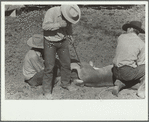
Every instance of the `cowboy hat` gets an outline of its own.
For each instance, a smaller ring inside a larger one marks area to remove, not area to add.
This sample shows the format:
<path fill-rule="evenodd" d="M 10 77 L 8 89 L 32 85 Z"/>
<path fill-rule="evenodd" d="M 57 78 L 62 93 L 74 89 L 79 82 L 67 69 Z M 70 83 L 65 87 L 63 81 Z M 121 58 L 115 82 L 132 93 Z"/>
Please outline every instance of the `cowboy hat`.
<path fill-rule="evenodd" d="M 66 20 L 73 24 L 76 24 L 80 19 L 81 15 L 80 8 L 76 5 L 61 5 L 61 11 Z"/>
<path fill-rule="evenodd" d="M 40 48 L 44 48 L 43 43 L 43 39 L 44 39 L 42 35 L 38 34 L 35 34 L 30 38 L 29 39 L 27 42 L 27 44 L 31 47 Z"/>
<path fill-rule="evenodd" d="M 132 21 L 128 23 L 127 23 L 122 26 L 122 29 L 125 31 L 127 31 L 127 28 L 131 27 L 136 29 L 141 33 L 145 33 L 145 31 L 140 27 L 142 26 L 141 22 L 137 21 Z"/>

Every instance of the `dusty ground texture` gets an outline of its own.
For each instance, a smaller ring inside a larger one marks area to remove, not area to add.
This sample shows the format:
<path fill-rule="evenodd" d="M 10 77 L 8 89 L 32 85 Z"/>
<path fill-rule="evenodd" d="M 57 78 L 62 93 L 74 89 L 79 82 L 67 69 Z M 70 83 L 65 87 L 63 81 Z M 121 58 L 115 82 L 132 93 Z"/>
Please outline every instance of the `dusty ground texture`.
<path fill-rule="evenodd" d="M 73 26 L 73 33 L 75 41 L 75 45 L 79 56 L 82 62 L 88 62 L 91 60 L 93 61 L 96 67 L 102 67 L 107 65 L 112 64 L 112 59 L 113 59 L 116 46 L 117 42 L 116 41 L 118 36 L 122 33 L 121 26 L 128 21 L 135 20 L 140 20 L 143 24 L 143 29 L 145 26 L 145 10 L 144 6 L 139 5 L 126 10 L 122 9 L 122 10 L 115 9 L 111 10 L 105 9 L 97 10 L 89 8 L 81 8 L 82 17 L 79 23 Z M 22 71 L 23 60 L 25 55 L 30 48 L 27 46 L 26 41 L 34 34 L 42 34 L 42 29 L 41 27 L 44 15 L 46 11 L 42 9 L 43 10 L 36 10 L 27 12 L 23 12 L 18 16 L 16 18 L 12 18 L 6 15 L 5 22 L 5 99 L 18 99 L 22 100 L 41 99 L 37 97 L 41 94 L 41 86 L 37 87 L 36 89 L 32 88 L 27 84 L 25 83 L 23 78 Z M 79 89 L 75 92 L 69 92 L 65 90 L 60 87 L 60 82 L 53 88 L 53 99 L 95 99 L 99 100 L 104 99 L 140 99 L 136 95 L 137 91 L 125 89 L 120 92 L 118 97 L 113 96 L 110 90 L 105 87 L 99 88 L 85 87 L 81 87 L 75 86 Z M 72 47 L 70 45 L 70 52 L 72 58 L 76 58 L 75 54 Z M 139 36 L 144 40 L 144 34 Z"/>

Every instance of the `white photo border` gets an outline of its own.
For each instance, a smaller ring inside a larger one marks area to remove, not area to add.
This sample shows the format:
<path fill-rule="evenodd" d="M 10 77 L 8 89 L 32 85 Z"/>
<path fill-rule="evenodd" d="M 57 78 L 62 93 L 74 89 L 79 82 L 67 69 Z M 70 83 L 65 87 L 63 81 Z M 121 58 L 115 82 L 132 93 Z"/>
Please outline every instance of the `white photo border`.
<path fill-rule="evenodd" d="M 148 120 L 148 94 L 148 90 L 146 90 L 146 95 L 147 97 L 145 99 L 137 100 L 5 100 L 5 5 L 8 4 L 16 5 L 23 4 L 61 4 L 61 3 L 66 4 L 70 4 L 76 3 L 75 1 L 41 1 L 43 2 L 35 1 L 20 1 L 16 2 L 12 1 L 3 1 L 5 2 L 1 2 L 1 120 L 6 121 L 10 120 L 15 121 L 20 120 L 18 121 L 25 120 L 23 121 L 31 120 L 29 121 L 35 120 L 40 121 L 49 120 L 47 121 L 54 120 L 58 121 L 71 120 L 75 121 L 82 120 L 86 121 L 93 120 L 91 121 L 102 120 Z M 145 33 L 146 53 L 146 74 L 148 74 L 148 2 L 146 1 L 78 1 L 77 0 L 77 4 L 106 4 L 114 5 L 119 4 L 145 4 L 146 6 L 146 16 L 145 21 L 146 26 L 145 30 L 146 34 Z M 148 75 L 146 75 L 146 78 L 148 82 Z M 145 88 L 148 89 L 148 83 Z"/>

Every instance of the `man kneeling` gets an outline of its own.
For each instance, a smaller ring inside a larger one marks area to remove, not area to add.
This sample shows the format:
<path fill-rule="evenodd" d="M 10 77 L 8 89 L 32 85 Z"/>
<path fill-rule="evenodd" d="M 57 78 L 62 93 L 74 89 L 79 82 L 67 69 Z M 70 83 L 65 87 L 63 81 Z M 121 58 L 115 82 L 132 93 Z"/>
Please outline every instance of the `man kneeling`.
<path fill-rule="evenodd" d="M 132 21 L 129 23 L 127 23 L 122 26 L 122 28 L 125 32 L 126 30 L 126 34 L 123 34 L 118 37 L 116 52 L 116 54 L 113 61 L 113 66 L 114 64 L 113 70 L 112 70 L 115 77 L 117 79 L 115 83 L 115 88 L 113 92 L 113 94 L 117 95 L 120 90 L 124 87 L 129 87 L 139 82 L 143 83 L 142 84 L 138 90 L 138 96 L 142 98 L 146 97 L 145 96 L 145 45 L 144 41 L 139 38 L 138 35 L 140 33 L 145 33 L 145 32 L 141 27 L 141 22 L 137 21 Z"/>
<path fill-rule="evenodd" d="M 30 38 L 29 39 L 27 42 L 27 43 L 31 48 L 27 53 L 24 60 L 23 69 L 23 73 L 25 82 L 29 84 L 29 85 L 33 87 L 37 86 L 42 85 L 42 81 L 44 72 L 44 55 L 43 50 L 44 52 L 43 47 L 44 49 L 43 44 L 43 36 L 39 34 L 36 34 L 34 35 Z M 55 75 L 54 79 L 56 77 L 58 68 L 59 66 L 59 62 L 57 59 L 56 62 L 53 72 L 53 74 Z"/>

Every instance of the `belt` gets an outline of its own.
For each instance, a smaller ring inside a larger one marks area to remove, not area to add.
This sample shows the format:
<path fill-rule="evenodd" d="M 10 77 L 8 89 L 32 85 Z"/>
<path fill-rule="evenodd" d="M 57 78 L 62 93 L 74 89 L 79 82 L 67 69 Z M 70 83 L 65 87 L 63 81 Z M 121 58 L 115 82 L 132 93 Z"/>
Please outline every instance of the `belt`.
<path fill-rule="evenodd" d="M 53 41 L 47 40 L 45 37 L 46 40 L 52 43 L 60 43 L 66 40 L 66 38 L 63 39 L 59 41 Z"/>

